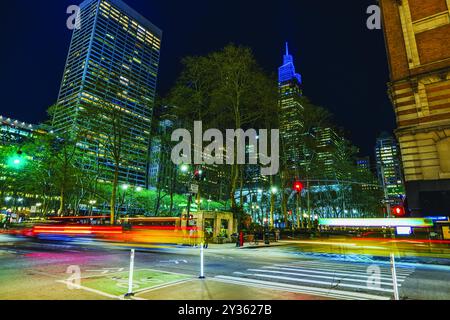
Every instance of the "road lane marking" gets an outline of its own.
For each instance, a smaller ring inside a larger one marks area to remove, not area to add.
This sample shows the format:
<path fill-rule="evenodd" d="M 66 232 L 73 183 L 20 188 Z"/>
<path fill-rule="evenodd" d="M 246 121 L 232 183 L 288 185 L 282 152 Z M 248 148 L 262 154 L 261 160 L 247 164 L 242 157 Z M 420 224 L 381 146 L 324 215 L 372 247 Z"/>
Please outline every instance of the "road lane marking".
<path fill-rule="evenodd" d="M 307 294 L 325 297 L 333 297 L 338 299 L 357 300 L 390 300 L 390 297 L 361 293 L 331 289 L 318 288 L 295 285 L 277 282 L 260 280 L 228 276 L 217 276 L 211 280 L 213 280 L 230 283 L 247 286 L 253 286 L 259 288 L 265 288 L 288 292 Z"/>
<path fill-rule="evenodd" d="M 351 276 L 359 278 L 366 278 L 372 275 L 366 272 L 368 271 L 352 272 L 336 271 L 329 269 L 313 268 L 315 269 L 301 268 L 297 268 L 280 265 L 274 266 L 266 266 L 262 268 L 275 269 L 290 271 L 298 271 L 310 273 L 321 274 L 330 274 L 342 276 Z M 392 280 L 392 277 L 383 277 L 381 272 L 379 279 L 384 280 Z M 397 275 L 403 281 L 406 275 Z M 391 274 L 386 273 L 387 276 Z"/>
<path fill-rule="evenodd" d="M 173 286 L 181 284 L 190 282 L 195 280 L 197 279 L 192 278 L 190 279 L 180 280 L 169 283 L 155 287 L 151 287 L 138 290 L 134 293 L 137 295 L 146 294 L 146 293 L 162 289 Z"/>
<path fill-rule="evenodd" d="M 104 292 L 86 287 L 85 287 L 81 285 L 77 285 L 77 289 L 78 287 L 79 289 L 93 293 L 95 293 L 99 295 L 117 300 L 124 300 L 124 298 L 120 296 L 115 296 Z M 73 283 L 63 280 L 57 280 L 56 282 L 64 284 L 68 286 L 70 285 L 73 286 Z"/>
<path fill-rule="evenodd" d="M 359 279 L 352 279 L 348 277 L 349 276 L 348 274 L 346 278 L 340 278 L 336 276 L 330 276 L 334 274 L 330 274 L 329 276 L 322 275 L 318 275 L 302 273 L 287 272 L 281 271 L 264 270 L 258 269 L 248 269 L 248 271 L 255 272 L 261 272 L 277 274 L 298 276 L 314 278 L 325 279 L 335 280 L 335 281 L 328 283 L 333 286 L 338 284 L 337 283 L 337 282 L 341 283 L 342 281 L 355 282 L 364 283 L 368 284 L 367 283 L 369 276 L 370 275 L 367 276 L 365 280 Z M 391 282 L 378 282 L 382 285 L 391 286 L 393 286 L 392 279 Z M 401 284 L 397 285 L 401 287 Z M 291 278 L 294 279 L 298 279 L 296 278 Z"/>
<path fill-rule="evenodd" d="M 343 272 L 347 271 L 351 272 L 355 271 L 356 272 L 364 270 L 367 268 L 367 265 L 363 266 L 350 266 L 336 265 L 323 263 L 300 263 L 296 262 L 291 264 L 276 264 L 276 266 L 291 267 L 303 267 L 316 268 L 318 267 L 329 268 L 332 270 L 338 270 Z M 415 271 L 414 269 L 397 269 L 397 275 L 409 275 Z M 390 269 L 385 267 L 380 267 L 382 273 L 386 274 L 390 274 Z M 377 264 L 372 264 L 375 265 Z"/>
<path fill-rule="evenodd" d="M 330 285 L 338 287 L 343 287 L 368 290 L 392 293 L 392 289 L 388 289 L 372 287 L 370 288 L 366 286 L 354 285 L 345 283 L 333 284 L 326 282 L 313 280 L 303 279 L 299 279 L 272 275 L 254 274 L 254 276 L 264 278 L 265 278 L 290 281 L 307 283 L 323 285 L 330 286 Z"/>

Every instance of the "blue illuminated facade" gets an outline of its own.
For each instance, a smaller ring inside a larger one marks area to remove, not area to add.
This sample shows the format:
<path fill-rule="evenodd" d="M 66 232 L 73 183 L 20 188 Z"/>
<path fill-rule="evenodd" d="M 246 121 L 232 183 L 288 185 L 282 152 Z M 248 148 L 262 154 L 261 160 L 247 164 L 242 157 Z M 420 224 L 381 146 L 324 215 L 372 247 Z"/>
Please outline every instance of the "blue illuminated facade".
<path fill-rule="evenodd" d="M 302 85 L 302 79 L 300 74 L 296 73 L 296 69 L 295 69 L 293 56 L 289 54 L 289 47 L 287 42 L 286 44 L 286 53 L 283 58 L 283 64 L 279 69 L 279 82 L 281 83 L 293 81 L 296 81 L 298 85 Z"/>

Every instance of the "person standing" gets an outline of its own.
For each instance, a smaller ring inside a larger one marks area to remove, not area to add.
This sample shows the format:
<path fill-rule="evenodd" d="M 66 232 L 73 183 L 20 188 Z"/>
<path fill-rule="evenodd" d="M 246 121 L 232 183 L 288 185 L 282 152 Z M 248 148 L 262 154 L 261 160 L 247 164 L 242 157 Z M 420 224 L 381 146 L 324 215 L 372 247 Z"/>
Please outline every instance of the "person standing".
<path fill-rule="evenodd" d="M 280 239 L 280 231 L 281 230 L 277 229 L 275 231 L 276 238 L 276 242 L 278 242 Z"/>
<path fill-rule="evenodd" d="M 208 249 L 209 243 L 212 237 L 212 231 L 211 227 L 207 227 L 209 228 L 206 228 L 204 236 L 204 248 Z"/>

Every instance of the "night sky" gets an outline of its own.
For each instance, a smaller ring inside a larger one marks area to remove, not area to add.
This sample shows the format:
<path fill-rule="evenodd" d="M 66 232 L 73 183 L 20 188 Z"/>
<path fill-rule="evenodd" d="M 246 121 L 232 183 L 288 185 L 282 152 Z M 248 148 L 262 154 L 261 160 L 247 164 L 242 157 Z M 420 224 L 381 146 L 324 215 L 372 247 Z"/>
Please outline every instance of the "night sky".
<path fill-rule="evenodd" d="M 388 68 L 382 30 L 371 31 L 366 28 L 366 10 L 369 5 L 376 4 L 376 0 L 342 1 L 322 1 L 300 0 L 285 1 L 229 0 L 177 1 L 169 0 L 124 0 L 131 6 L 164 31 L 160 67 L 158 95 L 164 95 L 173 84 L 180 71 L 180 59 L 187 55 L 202 55 L 221 48 L 231 42 L 252 47 L 257 60 L 268 73 L 275 73 L 281 64 L 285 41 L 290 41 L 290 51 L 294 56 L 298 72 L 303 76 L 304 92 L 313 102 L 329 109 L 335 116 L 335 123 L 346 130 L 347 136 L 354 144 L 361 148 L 361 154 L 372 156 L 376 138 L 382 130 L 391 131 L 395 128 L 394 112 L 387 96 Z M 32 123 L 37 123 L 46 119 L 46 108 L 56 102 L 72 32 L 66 28 L 66 9 L 69 5 L 78 4 L 81 0 L 2 1 L 2 18 L 0 22 L 2 45 L 0 52 L 1 88 L 1 115 Z"/>

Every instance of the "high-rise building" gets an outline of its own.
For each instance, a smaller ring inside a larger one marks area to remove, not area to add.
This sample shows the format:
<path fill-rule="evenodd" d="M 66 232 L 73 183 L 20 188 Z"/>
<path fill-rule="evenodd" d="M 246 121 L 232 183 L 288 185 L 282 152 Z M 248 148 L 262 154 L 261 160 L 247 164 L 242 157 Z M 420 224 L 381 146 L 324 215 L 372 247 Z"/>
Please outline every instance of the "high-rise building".
<path fill-rule="evenodd" d="M 286 53 L 283 59 L 283 64 L 279 69 L 279 87 L 280 129 L 282 148 L 281 152 L 285 163 L 288 168 L 298 168 L 302 155 L 302 147 L 299 141 L 299 135 L 303 130 L 303 120 L 302 122 L 303 107 L 300 101 L 302 94 L 302 79 L 300 74 L 296 73 L 293 56 L 289 54 L 288 44 L 286 44 Z"/>
<path fill-rule="evenodd" d="M 370 159 L 370 157 L 366 156 L 368 157 L 363 157 L 357 158 L 356 163 L 358 170 L 362 172 L 370 172 L 371 168 Z"/>
<path fill-rule="evenodd" d="M 149 169 L 148 186 L 152 189 L 161 189 L 166 192 L 177 192 L 180 190 L 176 190 L 177 168 L 171 160 L 171 156 L 172 144 L 170 140 L 172 130 L 174 125 L 173 120 L 165 119 L 159 122 L 156 129 L 156 134 L 152 137 L 151 141 Z"/>
<path fill-rule="evenodd" d="M 81 27 L 74 30 L 58 100 L 58 108 L 53 120 L 53 124 L 56 134 L 68 133 L 81 134 L 82 140 L 78 144 L 83 151 L 83 160 L 81 165 L 87 170 L 101 166 L 105 172 L 104 181 L 111 181 L 114 169 L 114 162 L 108 149 L 111 145 L 111 139 L 120 140 L 121 156 L 119 174 L 119 182 L 145 187 L 147 182 L 149 150 L 151 134 L 151 128 L 161 44 L 162 32 L 145 18 L 120 0 L 86 0 L 81 5 Z M 119 137 L 112 137 L 112 132 L 117 124 L 110 119 L 114 116 L 120 117 L 120 128 L 127 128 L 121 132 Z M 108 109 L 117 112 L 117 116 L 102 111 Z"/>
<path fill-rule="evenodd" d="M 363 179 L 367 179 L 368 184 L 363 184 L 361 188 L 365 191 L 375 191 L 380 190 L 380 185 L 378 180 L 376 176 L 373 172 L 374 172 L 371 162 L 371 158 L 369 156 L 365 157 L 361 157 L 356 159 L 356 164 L 358 172 L 361 174 Z"/>
<path fill-rule="evenodd" d="M 390 95 L 394 106 L 398 128 L 396 132 L 401 148 L 406 186 L 408 206 L 413 215 L 428 215 L 434 212 L 439 215 L 450 214 L 450 51 L 450 2 L 446 0 L 380 0 L 384 23 L 384 30 L 390 70 Z"/>
<path fill-rule="evenodd" d="M 391 200 L 402 199 L 405 194 L 402 171 L 400 150 L 397 142 L 395 138 L 387 133 L 382 133 L 380 137 L 377 140 L 375 151 L 376 155 L 377 169 L 377 173 L 380 184 L 386 190 L 388 199 Z"/>
<path fill-rule="evenodd" d="M 341 171 L 338 164 L 340 159 L 343 157 L 344 140 L 336 131 L 329 127 L 323 128 L 318 127 L 313 129 L 314 140 L 316 145 L 315 148 L 316 158 L 312 160 L 327 178 L 335 179 L 336 178 L 340 179 L 344 177 L 345 173 Z"/>

